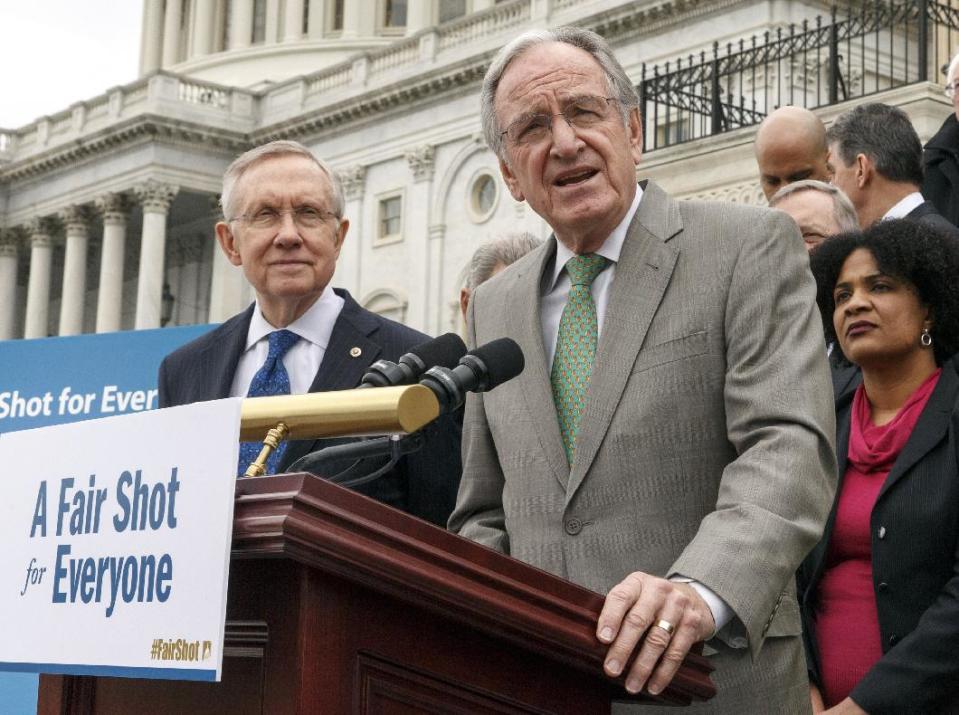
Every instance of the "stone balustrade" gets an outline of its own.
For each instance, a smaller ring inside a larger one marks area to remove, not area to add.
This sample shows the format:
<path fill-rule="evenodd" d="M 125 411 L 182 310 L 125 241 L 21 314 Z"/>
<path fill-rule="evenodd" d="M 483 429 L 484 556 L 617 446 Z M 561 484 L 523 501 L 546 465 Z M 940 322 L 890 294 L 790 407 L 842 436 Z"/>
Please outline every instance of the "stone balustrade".
<path fill-rule="evenodd" d="M 63 111 L 40 119 L 16 130 L 0 130 L 0 157 L 12 162 L 29 159 L 35 155 L 128 121 L 142 115 L 156 114 L 161 109 L 163 115 L 186 120 L 202 120 L 204 124 L 230 130 L 250 131 L 253 127 L 253 105 L 256 95 L 247 91 L 189 79 L 159 71 L 151 76 L 111 90 L 93 99 L 78 103 Z"/>

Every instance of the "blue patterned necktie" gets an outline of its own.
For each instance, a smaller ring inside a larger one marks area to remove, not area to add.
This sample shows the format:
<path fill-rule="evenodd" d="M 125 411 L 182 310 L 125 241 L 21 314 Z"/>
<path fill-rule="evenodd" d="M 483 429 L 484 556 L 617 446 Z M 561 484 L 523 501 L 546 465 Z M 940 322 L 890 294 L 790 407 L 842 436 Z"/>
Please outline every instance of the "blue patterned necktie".
<path fill-rule="evenodd" d="M 288 330 L 277 330 L 268 335 L 269 344 L 268 355 L 263 365 L 253 377 L 247 396 L 256 397 L 290 394 L 291 390 L 289 376 L 281 359 L 299 339 L 298 335 Z M 241 442 L 238 468 L 238 476 L 243 476 L 247 468 L 256 458 L 262 448 L 262 442 Z M 267 461 L 266 474 L 274 474 L 286 447 L 286 442 L 281 442 L 277 449 L 272 452 Z"/>

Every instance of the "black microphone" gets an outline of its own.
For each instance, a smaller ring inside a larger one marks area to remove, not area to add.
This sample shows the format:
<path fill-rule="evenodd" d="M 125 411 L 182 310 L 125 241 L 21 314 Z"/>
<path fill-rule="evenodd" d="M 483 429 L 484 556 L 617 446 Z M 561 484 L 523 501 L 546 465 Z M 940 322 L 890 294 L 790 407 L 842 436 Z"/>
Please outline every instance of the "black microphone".
<path fill-rule="evenodd" d="M 500 338 L 477 348 L 463 356 L 456 368 L 437 366 L 427 370 L 420 383 L 432 390 L 439 400 L 442 413 L 453 411 L 463 404 L 467 392 L 486 392 L 515 377 L 523 371 L 525 362 L 522 350 L 516 342 L 509 338 Z"/>
<path fill-rule="evenodd" d="M 453 367 L 464 355 L 467 349 L 462 339 L 454 333 L 448 333 L 415 346 L 407 353 L 400 357 L 398 363 L 386 360 L 379 360 L 373 363 L 363 377 L 359 388 L 395 386 L 414 383 L 427 369 L 434 366 Z"/>

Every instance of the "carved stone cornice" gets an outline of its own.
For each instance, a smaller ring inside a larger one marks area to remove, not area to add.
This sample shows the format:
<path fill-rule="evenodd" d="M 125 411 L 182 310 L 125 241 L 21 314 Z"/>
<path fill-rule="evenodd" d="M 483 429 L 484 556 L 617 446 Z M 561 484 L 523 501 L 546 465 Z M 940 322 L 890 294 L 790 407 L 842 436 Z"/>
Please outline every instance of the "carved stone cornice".
<path fill-rule="evenodd" d="M 95 134 L 59 146 L 55 146 L 44 152 L 0 165 L 0 181 L 8 182 L 53 171 L 62 167 L 75 165 L 86 158 L 97 156 L 109 151 L 147 141 L 160 141 L 181 142 L 195 146 L 222 148 L 231 155 L 236 155 L 251 148 L 247 133 L 200 125 L 177 118 L 148 115 L 135 117 L 127 122 L 109 127 Z"/>
<path fill-rule="evenodd" d="M 757 206 L 767 206 L 766 200 L 758 181 L 751 180 L 731 185 L 718 187 L 705 192 L 700 192 L 693 194 L 684 194 L 679 197 L 684 200 L 689 199 L 711 201 L 722 201 Z"/>
<path fill-rule="evenodd" d="M 434 168 L 434 158 L 435 154 L 434 147 L 430 145 L 422 145 L 406 152 L 405 156 L 415 181 L 422 181 L 432 179 Z"/>
<path fill-rule="evenodd" d="M 89 225 L 91 216 L 88 208 L 81 205 L 71 205 L 62 209 L 58 212 L 58 216 L 63 223 L 66 235 L 86 235 L 89 230 Z"/>
<path fill-rule="evenodd" d="M 97 211 L 101 214 L 104 225 L 125 225 L 128 218 L 129 211 L 131 207 L 129 198 L 124 194 L 111 192 L 99 196 L 93 201 Z"/>
<path fill-rule="evenodd" d="M 460 91 L 465 87 L 479 84 L 484 77 L 492 52 L 487 56 L 472 58 L 465 62 L 443 68 L 430 74 L 410 78 L 384 88 L 375 89 L 358 96 L 348 98 L 341 102 L 309 110 L 302 115 L 283 122 L 266 125 L 255 130 L 251 136 L 251 143 L 255 145 L 277 138 L 292 138 L 317 135 L 374 117 L 380 118 L 390 111 L 404 111 L 411 105 Z"/>
<path fill-rule="evenodd" d="M 157 181 L 152 179 L 136 186 L 133 190 L 145 213 L 167 213 L 172 202 L 179 190 L 178 186 Z"/>
<path fill-rule="evenodd" d="M 341 183 L 347 200 L 354 200 L 362 198 L 365 190 L 366 167 L 362 165 L 354 165 L 338 171 L 337 173 Z"/>

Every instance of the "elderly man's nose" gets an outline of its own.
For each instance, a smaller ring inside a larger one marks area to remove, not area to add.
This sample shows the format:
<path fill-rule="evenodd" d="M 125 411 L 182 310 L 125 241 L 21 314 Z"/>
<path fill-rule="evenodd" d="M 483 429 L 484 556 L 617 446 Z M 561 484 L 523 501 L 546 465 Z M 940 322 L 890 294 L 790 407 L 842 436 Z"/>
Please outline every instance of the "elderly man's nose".
<path fill-rule="evenodd" d="M 575 130 L 567 121 L 564 116 L 560 115 L 553 118 L 552 127 L 552 149 L 554 153 L 561 154 L 575 153 L 582 146 L 582 142 Z"/>
<path fill-rule="evenodd" d="M 275 240 L 286 243 L 293 242 L 297 242 L 302 240 L 295 220 L 293 211 L 285 211 L 280 213 L 280 222 L 277 228 Z"/>

